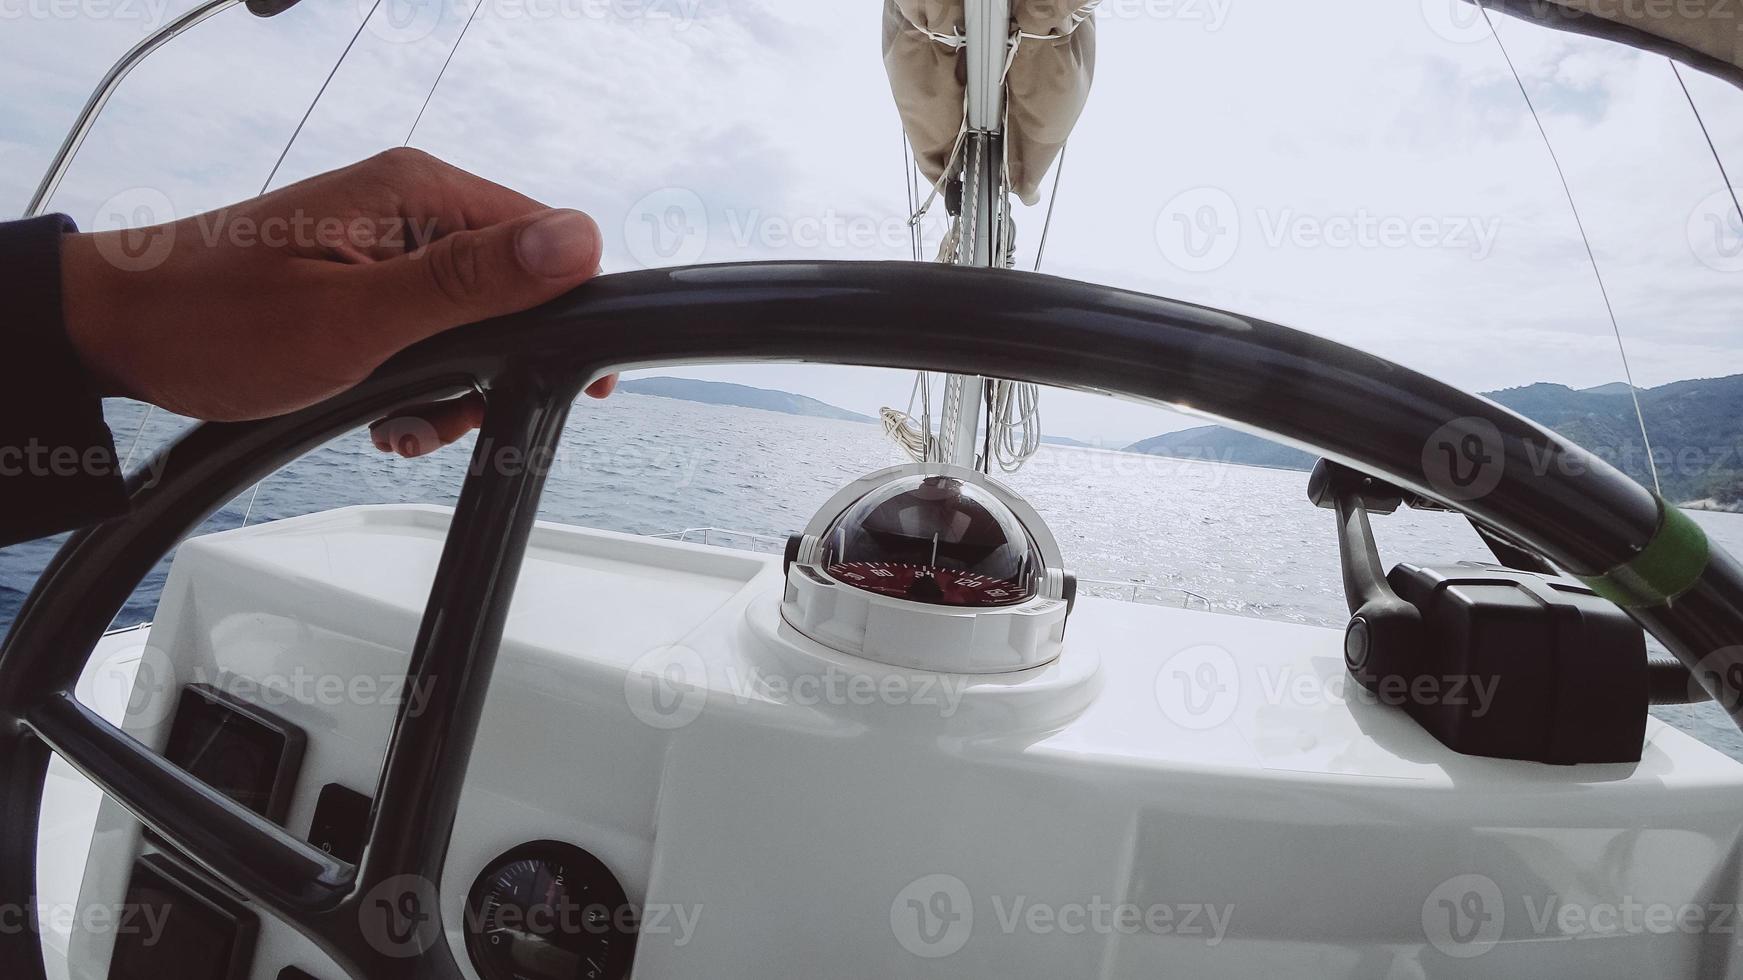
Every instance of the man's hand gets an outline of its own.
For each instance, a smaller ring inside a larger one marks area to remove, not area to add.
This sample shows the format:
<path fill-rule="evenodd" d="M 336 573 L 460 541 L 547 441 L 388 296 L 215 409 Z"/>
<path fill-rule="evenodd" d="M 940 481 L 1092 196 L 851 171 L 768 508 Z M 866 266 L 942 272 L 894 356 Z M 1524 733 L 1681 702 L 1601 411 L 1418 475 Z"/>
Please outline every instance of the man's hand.
<path fill-rule="evenodd" d="M 151 228 L 65 236 L 61 251 L 66 330 L 99 394 L 141 399 L 182 415 L 208 420 L 241 420 L 272 416 L 304 407 L 354 386 L 397 351 L 443 330 L 524 309 L 553 298 L 596 275 L 602 248 L 598 227 L 584 212 L 553 209 L 416 151 L 401 149 L 289 186 L 237 206 Z M 464 435 L 482 421 L 483 403 L 476 395 L 418 407 L 371 427 L 376 447 L 410 456 L 425 454 Z M 588 390 L 597 397 L 608 395 L 615 380 L 608 377 Z"/>

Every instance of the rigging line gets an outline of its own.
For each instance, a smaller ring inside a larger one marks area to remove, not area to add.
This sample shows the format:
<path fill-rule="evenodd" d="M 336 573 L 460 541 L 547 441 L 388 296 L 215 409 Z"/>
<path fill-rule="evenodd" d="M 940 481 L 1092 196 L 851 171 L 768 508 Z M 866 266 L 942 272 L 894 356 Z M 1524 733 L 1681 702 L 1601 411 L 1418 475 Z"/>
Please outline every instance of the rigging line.
<path fill-rule="evenodd" d="M 1068 140 L 1061 148 L 1055 171 L 1055 180 L 1050 192 L 1048 205 L 1041 234 L 1039 239 L 1034 271 L 1039 271 L 1041 264 L 1063 174 L 1068 144 Z"/>
<path fill-rule="evenodd" d="M 918 194 L 914 176 L 915 165 L 906 133 L 903 129 L 901 135 L 904 170 L 904 187 L 907 197 L 907 212 L 911 217 L 917 209 L 917 198 Z M 921 260 L 922 252 L 917 225 L 910 220 L 908 227 L 912 260 L 917 261 Z"/>
<path fill-rule="evenodd" d="M 909 182 L 914 209 L 918 207 L 920 196 L 919 186 L 920 176 L 917 159 L 910 157 L 909 172 Z M 924 235 L 924 228 L 917 222 L 910 223 L 915 249 L 915 261 L 923 261 L 925 252 Z M 904 130 L 904 139 L 905 153 L 911 154 L 911 145 L 907 143 Z"/>
<path fill-rule="evenodd" d="M 444 76 L 480 10 L 485 6 L 486 0 L 476 0 L 472 9 L 455 42 L 451 47 L 426 96 L 402 145 L 409 145 Z"/>
<path fill-rule="evenodd" d="M 241 525 L 245 529 L 248 525 L 255 502 L 258 497 L 263 480 L 255 484 L 249 498 Z"/>
<path fill-rule="evenodd" d="M 155 405 L 147 403 L 147 410 L 143 416 L 140 424 L 135 433 L 121 466 L 123 473 L 127 470 L 140 443 L 143 432 L 155 409 Z"/>
<path fill-rule="evenodd" d="M 325 78 L 283 148 L 262 186 L 260 193 L 265 194 L 279 171 L 295 141 L 300 135 L 309 119 L 340 68 L 359 39 L 383 0 L 374 0 L 374 2 Z"/>
<path fill-rule="evenodd" d="M 260 193 L 265 194 L 270 188 L 296 140 L 300 135 L 339 70 L 358 41 L 383 0 L 375 0 L 334 63 L 285 144 L 262 186 Z M 264 479 L 255 483 L 250 493 L 241 526 L 247 527 Z"/>
<path fill-rule="evenodd" d="M 261 188 L 260 194 L 266 194 L 286 158 L 290 149 L 302 131 L 343 62 L 355 45 L 382 1 L 374 0 L 374 4 L 361 22 L 325 78 L 282 149 Z M 122 464 L 123 472 L 130 465 L 143 433 L 156 411 L 156 405 L 149 404 Z M 254 488 L 254 495 L 258 494 L 259 483 Z M 248 508 L 252 509 L 253 495 Z M 247 520 L 245 515 L 244 526 Z"/>
<path fill-rule="evenodd" d="M 1667 58 L 1674 76 L 1678 82 L 1705 139 L 1741 222 L 1743 222 L 1743 203 L 1740 203 L 1737 192 L 1729 177 L 1721 156 L 1675 60 Z"/>
<path fill-rule="evenodd" d="M 1597 260 L 1574 198 L 1568 178 L 1520 74 L 1496 28 L 1487 6 L 1487 0 L 1475 0 L 1518 87 L 1553 164 L 1587 255 L 1615 336 L 1646 454 L 1647 462 L 1655 492 L 1662 496 L 1660 478 L 1622 333 Z"/>

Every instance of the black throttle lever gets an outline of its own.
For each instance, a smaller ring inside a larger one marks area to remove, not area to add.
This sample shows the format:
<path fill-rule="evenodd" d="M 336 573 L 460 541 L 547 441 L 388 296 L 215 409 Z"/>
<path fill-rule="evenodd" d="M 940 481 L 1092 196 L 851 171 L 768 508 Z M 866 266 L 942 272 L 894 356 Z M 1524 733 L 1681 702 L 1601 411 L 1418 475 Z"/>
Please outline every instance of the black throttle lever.
<path fill-rule="evenodd" d="M 1389 585 L 1369 520 L 1369 512 L 1390 514 L 1407 499 L 1404 491 L 1338 464 L 1320 459 L 1309 479 L 1308 497 L 1317 506 L 1337 511 L 1340 555 L 1346 600 L 1352 617 L 1345 634 L 1344 655 L 1349 672 L 1368 688 L 1375 689 L 1381 677 L 1406 675 L 1423 644 L 1423 621 L 1418 607 L 1399 597 Z"/>

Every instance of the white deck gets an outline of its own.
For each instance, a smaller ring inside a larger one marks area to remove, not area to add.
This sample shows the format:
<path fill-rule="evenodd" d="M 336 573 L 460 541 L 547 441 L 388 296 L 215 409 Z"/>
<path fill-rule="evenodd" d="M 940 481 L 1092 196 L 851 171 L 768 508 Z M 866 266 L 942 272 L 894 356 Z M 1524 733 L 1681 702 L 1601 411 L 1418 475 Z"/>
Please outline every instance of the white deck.
<path fill-rule="evenodd" d="M 1395 708 L 1363 703 L 1345 683 L 1338 632 L 1087 597 L 1072 618 L 1063 657 L 1047 667 L 998 679 L 899 671 L 824 650 L 778 623 L 779 558 L 542 524 L 536 531 L 506 633 L 456 830 L 442 898 L 458 953 L 463 893 L 487 860 L 525 839 L 564 839 L 597 853 L 648 910 L 666 909 L 665 930 L 643 930 L 638 977 L 1227 976 L 1743 976 L 1731 936 L 1716 929 L 1607 926 L 1605 909 L 1734 906 L 1743 767 L 1656 720 L 1639 765 L 1559 767 L 1468 758 L 1448 751 Z M 332 781 L 371 792 L 404 667 L 445 529 L 447 511 L 421 507 L 350 508 L 196 539 L 181 547 L 149 640 L 148 663 L 173 665 L 176 684 L 199 680 L 242 693 L 304 729 L 310 739 L 288 827 L 306 833 L 318 788 Z M 44 866 L 45 886 L 73 893 L 71 842 L 100 827 L 80 901 L 116 903 L 138 839 L 127 816 L 56 777 L 55 861 Z M 337 975 L 308 944 L 277 923 L 264 923 L 254 977 L 273 978 L 284 965 Z M 164 697 L 136 696 L 130 727 L 153 744 L 165 731 Z M 100 978 L 106 971 L 105 936 L 72 934 L 72 963 Z"/>

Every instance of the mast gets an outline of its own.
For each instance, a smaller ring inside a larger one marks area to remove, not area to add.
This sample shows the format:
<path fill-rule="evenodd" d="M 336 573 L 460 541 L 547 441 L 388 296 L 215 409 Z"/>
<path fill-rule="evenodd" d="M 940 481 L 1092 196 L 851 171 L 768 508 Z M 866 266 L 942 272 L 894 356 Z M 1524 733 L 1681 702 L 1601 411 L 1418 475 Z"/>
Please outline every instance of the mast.
<path fill-rule="evenodd" d="M 1011 27 L 1010 0 L 966 0 L 964 41 L 967 76 L 967 88 L 958 264 L 989 268 L 1007 266 L 1002 230 L 1008 200 L 1004 169 L 1005 71 Z M 984 403 L 986 380 L 979 376 L 951 375 L 946 379 L 939 436 L 941 461 L 986 471 L 991 463 L 979 453 L 977 436 Z"/>

